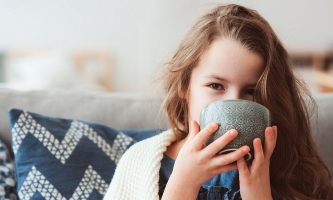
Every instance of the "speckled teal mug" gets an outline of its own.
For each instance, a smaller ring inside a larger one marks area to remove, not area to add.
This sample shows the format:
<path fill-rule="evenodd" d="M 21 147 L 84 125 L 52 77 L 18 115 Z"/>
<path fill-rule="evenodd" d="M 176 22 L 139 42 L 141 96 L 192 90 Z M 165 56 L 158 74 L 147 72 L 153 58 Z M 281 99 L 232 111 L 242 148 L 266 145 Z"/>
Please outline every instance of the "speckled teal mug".
<path fill-rule="evenodd" d="M 264 145 L 264 133 L 266 127 L 270 126 L 270 113 L 268 109 L 262 105 L 252 101 L 243 100 L 235 99 L 230 100 L 222 100 L 214 102 L 208 105 L 201 111 L 200 118 L 200 129 L 202 129 L 207 125 L 212 122 L 216 122 L 220 125 L 218 129 L 205 143 L 206 147 L 208 145 L 218 138 L 225 134 L 228 130 L 232 129 L 236 129 L 238 132 L 238 136 L 217 153 L 217 155 L 232 152 L 247 144 L 250 148 L 250 152 L 245 156 L 245 160 L 248 161 L 252 160 L 254 157 L 253 140 L 259 137 Z"/>

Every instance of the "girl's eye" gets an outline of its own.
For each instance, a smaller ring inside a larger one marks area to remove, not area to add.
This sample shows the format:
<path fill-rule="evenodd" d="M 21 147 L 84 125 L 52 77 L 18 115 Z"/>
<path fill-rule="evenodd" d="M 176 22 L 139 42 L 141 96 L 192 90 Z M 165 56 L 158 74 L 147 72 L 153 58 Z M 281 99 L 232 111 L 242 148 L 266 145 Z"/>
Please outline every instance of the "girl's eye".
<path fill-rule="evenodd" d="M 250 89 L 246 91 L 246 94 L 253 96 L 255 91 L 254 89 Z"/>
<path fill-rule="evenodd" d="M 208 86 L 216 90 L 223 90 L 224 89 L 223 85 L 215 83 L 211 84 Z"/>

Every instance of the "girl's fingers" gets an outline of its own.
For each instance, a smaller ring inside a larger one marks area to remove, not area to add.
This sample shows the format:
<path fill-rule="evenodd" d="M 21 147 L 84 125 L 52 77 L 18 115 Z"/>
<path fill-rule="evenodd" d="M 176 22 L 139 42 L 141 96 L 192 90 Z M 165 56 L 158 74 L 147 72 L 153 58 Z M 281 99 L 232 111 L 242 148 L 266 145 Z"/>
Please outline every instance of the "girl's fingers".
<path fill-rule="evenodd" d="M 226 154 L 222 154 L 218 156 L 216 156 L 214 157 L 212 163 L 215 166 L 223 166 L 228 165 L 232 163 L 233 163 L 241 158 L 243 158 L 248 152 L 249 154 L 250 149 L 248 146 L 244 146 L 234 151 Z"/>
<path fill-rule="evenodd" d="M 268 161 L 273 153 L 276 143 L 276 138 L 277 140 L 276 133 L 276 127 L 274 130 L 274 127 L 267 127 L 265 130 L 265 144 L 264 149 L 265 157 L 266 161 L 267 159 Z"/>
<path fill-rule="evenodd" d="M 201 150 L 205 141 L 217 130 L 219 126 L 218 123 L 214 122 L 213 122 L 209 124 L 204 128 L 194 137 L 192 141 L 195 149 L 197 150 Z M 198 123 L 197 126 L 199 127 Z"/>
<path fill-rule="evenodd" d="M 260 170 L 261 165 L 263 164 L 265 160 L 265 156 L 264 151 L 263 149 L 261 140 L 258 138 L 257 138 L 253 141 L 254 153 L 254 159 L 251 166 L 251 169 L 255 170 L 253 171 Z"/>
<path fill-rule="evenodd" d="M 263 148 L 261 140 L 258 138 L 257 138 L 253 141 L 254 151 L 254 159 L 251 168 L 255 171 L 260 169 L 261 165 L 265 162 L 269 162 L 270 160 L 270 158 L 273 153 L 275 147 L 276 141 L 276 136 L 275 132 L 274 127 L 267 127 L 265 130 L 265 143 L 264 148 Z"/>
<path fill-rule="evenodd" d="M 249 176 L 250 174 L 249 167 L 247 165 L 246 161 L 243 159 L 245 158 L 241 158 L 237 160 L 237 167 L 239 172 L 239 176 L 241 177 L 245 176 Z"/>
<path fill-rule="evenodd" d="M 274 134 L 275 140 L 275 144 L 276 146 L 277 136 L 277 126 L 273 126 Z"/>
<path fill-rule="evenodd" d="M 191 120 L 190 123 L 190 128 L 189 137 L 187 141 L 187 142 L 192 140 L 198 133 L 200 130 L 199 126 L 197 122 L 193 120 Z"/>
<path fill-rule="evenodd" d="M 227 131 L 224 135 L 220 137 L 210 144 L 205 148 L 203 153 L 208 156 L 213 156 L 217 153 L 230 142 L 235 138 L 236 138 L 238 134 L 237 130 L 233 129 Z"/>
<path fill-rule="evenodd" d="M 238 169 L 237 168 L 237 164 L 238 163 L 234 162 L 228 165 L 222 166 L 216 169 L 216 174 L 219 174 L 230 171 Z"/>

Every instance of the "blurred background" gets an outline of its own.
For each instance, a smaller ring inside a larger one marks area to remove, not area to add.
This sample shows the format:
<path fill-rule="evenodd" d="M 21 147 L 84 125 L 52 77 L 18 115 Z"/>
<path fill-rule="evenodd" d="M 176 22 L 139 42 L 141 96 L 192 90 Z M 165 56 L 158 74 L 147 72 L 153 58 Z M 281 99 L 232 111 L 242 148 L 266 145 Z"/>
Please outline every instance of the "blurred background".
<path fill-rule="evenodd" d="M 310 0 L 277 0 L 273 1 L 257 0 L 220 1 L 204 0 L 103 0 L 73 0 L 69 1 L 61 0 L 54 1 L 34 0 L 0 0 L 0 88 L 11 88 L 21 90 L 48 89 L 57 88 L 117 92 L 140 92 L 147 91 L 158 77 L 159 70 L 172 54 L 187 31 L 198 17 L 216 5 L 223 3 L 235 3 L 244 5 L 256 10 L 267 19 L 293 57 L 295 70 L 305 81 L 313 93 L 333 91 L 333 0 L 327 0 L 314 1 Z"/>

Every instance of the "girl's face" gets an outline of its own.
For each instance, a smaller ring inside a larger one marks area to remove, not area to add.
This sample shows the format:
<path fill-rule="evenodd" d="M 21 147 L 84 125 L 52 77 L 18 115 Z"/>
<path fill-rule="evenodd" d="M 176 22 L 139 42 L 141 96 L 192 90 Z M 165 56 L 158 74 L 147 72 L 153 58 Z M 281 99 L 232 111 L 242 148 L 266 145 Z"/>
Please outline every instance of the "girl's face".
<path fill-rule="evenodd" d="M 236 99 L 253 100 L 253 95 L 256 84 L 262 73 L 263 72 L 265 63 L 263 58 L 258 54 L 248 50 L 239 43 L 230 39 L 216 39 L 210 46 L 203 55 L 197 67 L 194 68 L 191 75 L 191 79 L 189 87 L 189 94 L 187 95 L 189 106 L 189 120 L 195 120 L 199 123 L 200 113 L 203 108 L 212 102 L 220 100 L 231 99 Z"/>

